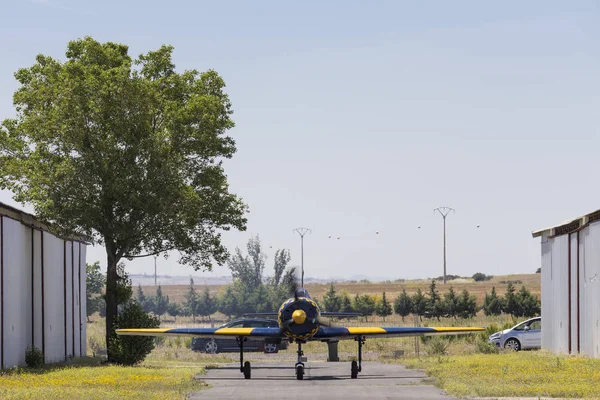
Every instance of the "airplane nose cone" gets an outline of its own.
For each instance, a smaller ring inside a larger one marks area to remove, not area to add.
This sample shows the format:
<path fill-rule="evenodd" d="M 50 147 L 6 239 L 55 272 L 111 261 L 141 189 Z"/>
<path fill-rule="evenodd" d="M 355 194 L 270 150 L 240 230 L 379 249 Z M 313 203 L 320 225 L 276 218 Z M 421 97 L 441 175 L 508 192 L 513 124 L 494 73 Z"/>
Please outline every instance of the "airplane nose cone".
<path fill-rule="evenodd" d="M 303 310 L 299 309 L 293 312 L 292 317 L 293 321 L 297 324 L 302 324 L 305 322 L 306 318 L 306 314 Z"/>

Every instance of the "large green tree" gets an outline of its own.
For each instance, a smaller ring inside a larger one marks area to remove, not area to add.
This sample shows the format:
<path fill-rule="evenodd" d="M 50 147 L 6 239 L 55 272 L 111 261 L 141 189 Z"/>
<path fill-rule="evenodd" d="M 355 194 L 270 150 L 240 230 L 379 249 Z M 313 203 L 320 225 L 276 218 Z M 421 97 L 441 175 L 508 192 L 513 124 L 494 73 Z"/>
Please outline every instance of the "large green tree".
<path fill-rule="evenodd" d="M 198 300 L 196 308 L 196 314 L 201 316 L 205 316 L 209 318 L 209 321 L 211 321 L 210 316 L 216 312 L 218 307 L 217 299 L 210 295 L 207 285 Z"/>
<path fill-rule="evenodd" d="M 495 287 L 492 287 L 491 294 L 489 294 L 486 292 L 482 308 L 486 316 L 493 315 L 499 315 L 503 312 L 504 304 L 503 298 L 498 296 L 496 292 Z"/>
<path fill-rule="evenodd" d="M 183 306 L 184 314 L 189 316 L 190 314 L 192 317 L 195 323 L 195 317 L 197 314 L 197 305 L 199 300 L 197 292 L 195 288 L 193 279 L 194 278 L 190 277 L 190 283 L 188 287 L 188 290 L 184 296 L 185 300 L 184 299 Z"/>
<path fill-rule="evenodd" d="M 167 312 L 169 303 L 169 297 L 163 294 L 161 286 L 159 285 L 153 300 L 154 306 L 154 313 L 160 318 L 163 314 Z"/>
<path fill-rule="evenodd" d="M 384 322 L 385 322 L 385 317 L 393 314 L 392 304 L 388 301 L 386 295 L 385 290 L 382 294 L 382 296 L 381 301 L 377 303 L 375 311 L 377 315 L 382 317 Z"/>
<path fill-rule="evenodd" d="M 397 314 L 401 315 L 403 322 L 405 317 L 409 315 L 412 311 L 412 303 L 411 299 L 406 292 L 404 287 L 402 291 L 399 295 L 394 302 L 394 310 Z"/>
<path fill-rule="evenodd" d="M 323 298 L 323 304 L 325 311 L 330 312 L 339 312 L 341 307 L 340 300 L 336 292 L 333 282 L 331 282 L 328 290 L 325 294 Z"/>
<path fill-rule="evenodd" d="M 238 281 L 250 288 L 257 288 L 263 284 L 263 273 L 266 262 L 266 254 L 262 251 L 262 247 L 259 236 L 257 235 L 249 238 L 247 245 L 247 255 L 243 255 L 240 248 L 236 247 L 234 255 L 228 261 L 228 266 L 231 272 L 233 279 Z M 274 266 L 277 268 L 277 264 Z"/>
<path fill-rule="evenodd" d="M 435 280 L 431 280 L 430 289 L 428 293 L 427 305 L 427 309 L 430 317 L 435 317 L 439 319 L 443 312 L 443 306 L 440 294 L 438 290 L 436 289 L 436 285 Z"/>
<path fill-rule="evenodd" d="M 417 315 L 418 315 L 421 320 L 427 309 L 428 304 L 428 300 L 423 294 L 420 288 L 418 288 L 416 293 L 411 297 L 411 301 L 413 308 L 412 312 Z"/>
<path fill-rule="evenodd" d="M 267 256 L 263 251 L 260 239 L 258 235 L 250 237 L 246 246 L 248 254 L 243 254 L 239 246 L 227 262 L 233 278 L 232 290 L 236 298 L 236 310 L 232 313 L 237 314 L 256 312 L 266 312 L 277 310 L 283 301 L 293 295 L 293 291 L 295 287 L 295 267 L 287 267 L 291 257 L 288 250 L 277 250 L 274 262 L 274 276 L 263 277 L 263 273 L 266 265 Z"/>
<path fill-rule="evenodd" d="M 458 306 L 459 300 L 457 295 L 452 286 L 451 285 L 448 292 L 444 294 L 444 299 L 442 303 L 442 307 L 446 316 L 456 317 L 458 310 Z"/>
<path fill-rule="evenodd" d="M 104 44 L 88 37 L 68 42 L 65 62 L 39 54 L 34 65 L 18 70 L 15 75 L 20 85 L 13 97 L 17 112 L 16 118 L 4 120 L 0 128 L 0 188 L 12 190 L 16 201 L 33 205 L 38 217 L 50 223 L 56 232 L 81 234 L 105 247 L 107 260 L 106 305 L 106 326 L 107 344 L 114 333 L 113 325 L 117 310 L 117 265 L 120 260 L 153 255 L 176 249 L 181 256 L 180 263 L 211 271 L 213 263 L 223 264 L 229 255 L 221 242 L 220 230 L 245 229 L 247 207 L 238 197 L 230 192 L 221 159 L 232 157 L 236 150 L 234 140 L 225 133 L 235 125 L 231 119 L 232 110 L 223 79 L 213 70 L 176 72 L 172 59 L 173 46 L 164 46 L 132 59 L 127 45 L 108 42 Z"/>

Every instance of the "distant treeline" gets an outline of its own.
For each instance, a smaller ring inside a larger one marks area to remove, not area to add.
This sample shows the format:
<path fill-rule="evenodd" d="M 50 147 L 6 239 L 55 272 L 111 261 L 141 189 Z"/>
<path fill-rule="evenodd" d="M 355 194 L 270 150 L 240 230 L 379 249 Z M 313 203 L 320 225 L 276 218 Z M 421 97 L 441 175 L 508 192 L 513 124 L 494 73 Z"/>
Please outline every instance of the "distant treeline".
<path fill-rule="evenodd" d="M 275 254 L 273 276 L 263 278 L 266 261 L 258 236 L 250 239 L 247 245 L 247 255 L 243 255 L 239 248 L 229 260 L 228 265 L 233 277 L 233 283 L 222 287 L 218 295 L 212 296 L 206 287 L 199 293 L 191 277 L 183 303 L 171 302 L 159 285 L 155 296 L 145 296 L 140 284 L 134 297 L 132 291 L 131 282 L 120 265 L 121 304 L 131 300 L 136 301 L 146 312 L 161 316 L 167 313 L 173 317 L 181 316 L 208 317 L 219 312 L 231 318 L 247 313 L 276 312 L 283 301 L 292 296 L 295 285 L 295 268 L 288 268 L 290 257 L 288 250 L 278 250 Z M 388 299 L 384 291 L 381 295 L 357 294 L 351 297 L 346 291 L 338 292 L 332 282 L 322 299 L 314 298 L 322 311 L 335 312 L 359 312 L 366 316 L 377 315 L 385 318 L 395 313 L 403 318 L 411 314 L 424 318 L 439 318 L 443 317 L 466 318 L 474 317 L 481 309 L 487 315 L 509 314 L 515 317 L 532 317 L 540 314 L 540 300 L 523 285 L 517 293 L 512 281 L 508 282 L 507 292 L 503 297 L 498 296 L 494 286 L 490 293 L 486 293 L 483 304 L 477 304 L 476 298 L 465 289 L 457 293 L 452 286 L 442 296 L 438 290 L 434 279 L 425 293 L 420 288 L 410 297 L 405 289 L 393 300 Z M 102 286 L 102 277 L 98 263 L 88 266 L 88 316 L 97 311 L 103 314 L 103 302 L 100 293 Z M 478 272 L 472 278 L 477 281 L 486 281 L 492 277 Z"/>

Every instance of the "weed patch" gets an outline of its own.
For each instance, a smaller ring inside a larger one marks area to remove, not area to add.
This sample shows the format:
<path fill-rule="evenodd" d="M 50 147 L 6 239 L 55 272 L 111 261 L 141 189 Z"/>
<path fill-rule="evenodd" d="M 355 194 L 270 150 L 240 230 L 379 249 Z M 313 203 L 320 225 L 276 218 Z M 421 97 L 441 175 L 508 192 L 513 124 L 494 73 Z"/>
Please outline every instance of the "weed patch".
<path fill-rule="evenodd" d="M 600 360 L 574 356 L 559 356 L 541 351 L 527 351 L 525 352 L 501 352 L 497 354 L 483 354 L 461 355 L 445 357 L 437 356 L 407 359 L 402 361 L 407 367 L 422 369 L 436 380 L 438 386 L 454 396 L 463 397 L 470 396 L 493 397 L 552 397 L 575 398 L 597 398 L 600 393 Z"/>
<path fill-rule="evenodd" d="M 38 369 L 18 369 L 5 371 L 0 376 L 0 398 L 8 400 L 13 399 L 42 399 L 71 398 L 91 400 L 98 399 L 136 399 L 140 398 L 149 399 L 184 399 L 187 393 L 200 390 L 207 386 L 193 377 L 204 370 L 200 367 L 167 368 L 140 366 L 133 367 L 111 366 L 100 365 L 100 359 L 79 359 L 76 363 L 48 366 Z"/>

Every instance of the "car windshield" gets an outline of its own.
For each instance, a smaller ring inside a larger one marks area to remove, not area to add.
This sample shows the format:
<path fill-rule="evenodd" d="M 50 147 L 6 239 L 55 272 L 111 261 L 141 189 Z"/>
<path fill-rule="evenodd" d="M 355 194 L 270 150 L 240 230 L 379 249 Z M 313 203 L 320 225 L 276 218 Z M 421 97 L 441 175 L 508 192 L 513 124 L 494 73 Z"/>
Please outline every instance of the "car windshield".
<path fill-rule="evenodd" d="M 221 328 L 238 328 L 243 327 L 244 322 L 242 321 L 231 321 L 227 323 L 220 326 L 218 327 Z"/>
<path fill-rule="evenodd" d="M 512 328 L 512 330 L 518 330 L 516 331 L 524 330 L 524 329 L 528 324 L 529 323 L 524 322 L 520 324 L 519 324 Z"/>
<path fill-rule="evenodd" d="M 526 321 L 512 328 L 514 330 L 520 331 L 525 329 L 525 327 L 530 326 L 530 324 L 534 325 L 531 327 L 534 329 L 540 329 L 541 325 L 541 323 L 539 320 L 535 320 L 533 321 Z"/>

